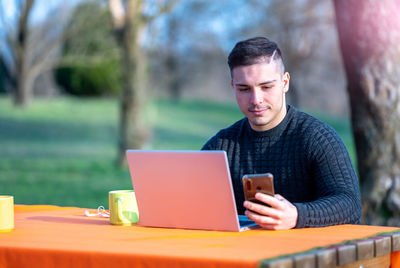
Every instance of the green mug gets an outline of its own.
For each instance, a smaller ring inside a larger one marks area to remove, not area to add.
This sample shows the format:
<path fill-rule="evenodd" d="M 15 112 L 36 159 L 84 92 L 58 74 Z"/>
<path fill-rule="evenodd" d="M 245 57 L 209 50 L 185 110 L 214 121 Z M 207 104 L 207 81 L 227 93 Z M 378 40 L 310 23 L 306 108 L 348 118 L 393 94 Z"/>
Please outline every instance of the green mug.
<path fill-rule="evenodd" d="M 139 213 L 136 200 L 134 190 L 117 190 L 115 191 L 110 191 L 109 194 L 110 223 L 114 225 L 120 225 L 125 226 L 132 225 L 137 223 L 139 219 Z"/>

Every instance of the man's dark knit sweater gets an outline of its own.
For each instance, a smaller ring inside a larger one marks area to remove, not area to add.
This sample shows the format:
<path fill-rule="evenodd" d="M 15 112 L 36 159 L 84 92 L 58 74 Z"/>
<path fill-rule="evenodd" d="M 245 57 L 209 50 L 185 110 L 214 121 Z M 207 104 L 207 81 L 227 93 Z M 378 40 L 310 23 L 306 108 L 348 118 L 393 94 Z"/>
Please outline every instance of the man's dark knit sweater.
<path fill-rule="evenodd" d="M 220 131 L 204 145 L 203 150 L 224 150 L 227 154 L 237 207 L 239 214 L 244 214 L 244 197 L 241 179 L 244 174 L 257 174 L 271 172 L 274 176 L 275 193 L 280 194 L 294 204 L 298 211 L 298 220 L 295 228 L 324 226 L 338 224 L 353 223 L 359 223 L 361 218 L 361 201 L 357 177 L 344 144 L 333 129 L 319 120 L 288 105 L 287 114 L 282 122 L 272 129 L 261 132 L 253 131 L 246 117 L 229 127 Z"/>

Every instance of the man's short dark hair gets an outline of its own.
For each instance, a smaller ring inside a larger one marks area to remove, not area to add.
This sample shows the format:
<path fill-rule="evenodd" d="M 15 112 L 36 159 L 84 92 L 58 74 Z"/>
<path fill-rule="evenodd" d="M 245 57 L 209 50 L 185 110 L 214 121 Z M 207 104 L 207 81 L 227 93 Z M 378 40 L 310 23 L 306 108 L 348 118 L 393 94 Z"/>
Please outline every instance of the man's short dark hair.
<path fill-rule="evenodd" d="M 282 75 L 284 74 L 285 70 L 281 52 L 277 44 L 267 38 L 263 37 L 255 37 L 237 43 L 230 53 L 228 57 L 228 64 L 230 69 L 231 75 L 234 68 L 240 66 L 246 66 L 264 62 L 270 63 L 273 59 L 276 64 Z"/>

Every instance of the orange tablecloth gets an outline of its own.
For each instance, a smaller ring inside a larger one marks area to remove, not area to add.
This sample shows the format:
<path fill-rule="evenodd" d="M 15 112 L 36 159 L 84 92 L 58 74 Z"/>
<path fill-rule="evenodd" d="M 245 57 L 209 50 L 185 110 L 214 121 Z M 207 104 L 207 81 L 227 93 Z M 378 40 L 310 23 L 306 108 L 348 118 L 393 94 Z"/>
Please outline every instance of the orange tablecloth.
<path fill-rule="evenodd" d="M 163 267 L 172 265 L 179 266 L 201 267 L 206 265 L 216 267 L 256 267 L 258 263 L 264 259 L 278 256 L 284 254 L 291 254 L 355 239 L 364 238 L 382 232 L 389 232 L 399 230 L 399 228 L 356 225 L 344 225 L 320 228 L 312 228 L 278 231 L 253 230 L 240 233 L 156 228 L 149 228 L 137 226 L 112 226 L 106 218 L 84 216 L 84 208 L 63 208 L 52 206 L 15 206 L 15 229 L 8 233 L 0 233 L 0 267 L 119 267 Z"/>

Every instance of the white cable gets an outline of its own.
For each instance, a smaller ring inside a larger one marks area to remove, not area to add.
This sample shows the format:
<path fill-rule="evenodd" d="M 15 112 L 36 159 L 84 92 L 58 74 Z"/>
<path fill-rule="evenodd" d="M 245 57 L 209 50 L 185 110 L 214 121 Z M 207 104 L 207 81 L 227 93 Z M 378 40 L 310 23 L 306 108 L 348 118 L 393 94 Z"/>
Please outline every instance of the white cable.
<path fill-rule="evenodd" d="M 91 213 L 87 210 L 84 211 L 84 215 L 90 217 L 96 216 L 100 216 L 108 218 L 110 217 L 110 213 L 108 211 L 107 212 L 103 206 L 99 206 L 97 209 L 97 213 Z"/>

